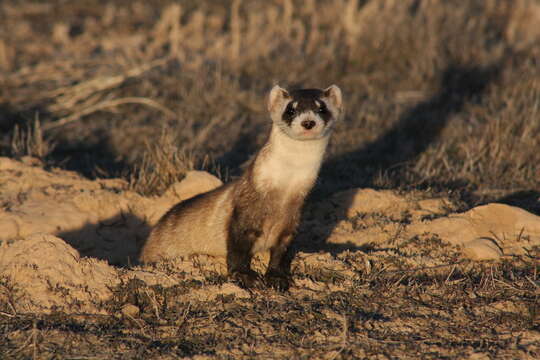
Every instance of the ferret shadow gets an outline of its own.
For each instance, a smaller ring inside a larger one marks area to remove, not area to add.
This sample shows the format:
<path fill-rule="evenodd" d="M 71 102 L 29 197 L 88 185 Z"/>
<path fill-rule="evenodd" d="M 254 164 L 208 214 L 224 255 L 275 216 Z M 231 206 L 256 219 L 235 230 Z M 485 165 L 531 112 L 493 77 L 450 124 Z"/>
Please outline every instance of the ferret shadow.
<path fill-rule="evenodd" d="M 496 202 L 508 205 L 519 207 L 523 209 L 532 213 L 540 216 L 540 191 L 536 190 L 522 190 L 504 196 L 496 200 Z"/>
<path fill-rule="evenodd" d="M 234 176 L 239 176 L 248 167 L 249 163 L 254 157 L 258 146 L 256 137 L 251 134 L 241 134 L 235 141 L 230 150 L 225 153 L 220 157 L 216 159 L 216 163 L 220 165 L 223 168 L 230 169 L 229 175 Z"/>
<path fill-rule="evenodd" d="M 151 228 L 147 221 L 131 213 L 122 212 L 105 220 L 94 223 L 88 223 L 79 229 L 59 232 L 57 236 L 61 238 L 77 250 L 82 257 L 89 257 L 104 260 L 111 265 L 122 267 L 130 267 L 138 264 L 138 256 L 141 248 L 149 235 Z"/>
<path fill-rule="evenodd" d="M 472 101 L 484 92 L 490 83 L 500 76 L 500 66 L 475 67 L 451 66 L 444 71 L 439 91 L 430 98 L 421 102 L 402 114 L 394 126 L 375 141 L 359 147 L 355 150 L 330 159 L 323 164 L 318 182 L 308 200 L 307 208 L 328 198 L 331 194 L 348 189 L 361 187 L 376 188 L 374 180 L 378 174 L 386 172 L 391 176 L 399 176 L 398 167 L 415 159 L 427 149 L 430 144 L 437 140 L 453 115 L 461 111 L 466 103 Z M 362 250 L 366 247 L 351 243 L 337 244 L 329 243 L 328 240 L 338 223 L 346 218 L 346 210 L 337 213 L 329 222 L 315 233 L 308 228 L 307 216 L 312 216 L 309 211 L 305 211 L 301 223 L 301 235 L 293 247 L 292 252 L 312 252 L 327 251 L 334 255 L 349 250 Z M 341 204 L 343 209 L 347 210 L 351 205 L 352 197 L 347 204 Z"/>

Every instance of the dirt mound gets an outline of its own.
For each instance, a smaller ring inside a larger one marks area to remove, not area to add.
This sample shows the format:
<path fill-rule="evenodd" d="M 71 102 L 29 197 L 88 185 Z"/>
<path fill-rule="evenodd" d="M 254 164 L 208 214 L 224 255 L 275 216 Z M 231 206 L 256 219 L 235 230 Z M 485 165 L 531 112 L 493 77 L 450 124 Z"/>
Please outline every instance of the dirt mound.
<path fill-rule="evenodd" d="M 50 171 L 6 158 L 0 158 L 0 200 L 3 206 L 0 210 L 0 241 L 23 237 L 39 232 L 53 234 L 63 239 L 84 255 L 106 260 L 110 263 L 124 265 L 135 260 L 141 242 L 145 240 L 151 226 L 175 203 L 198 193 L 208 191 L 220 185 L 221 181 L 207 173 L 194 171 L 187 174 L 185 181 L 174 185 L 160 198 L 146 198 L 127 190 L 127 182 L 118 179 L 89 181 L 72 172 L 54 169 Z"/>
<path fill-rule="evenodd" d="M 424 199 L 418 194 L 410 193 L 402 196 L 390 191 L 377 191 L 370 189 L 352 189 L 337 194 L 317 205 L 312 219 L 309 223 L 312 229 L 320 234 L 328 234 L 327 243 L 345 245 L 351 247 L 360 247 L 375 243 L 398 243 L 415 237 L 426 238 L 434 236 L 446 243 L 464 248 L 463 255 L 474 260 L 497 259 L 504 255 L 523 255 L 540 244 L 540 217 L 517 207 L 495 203 L 479 206 L 463 213 L 455 213 L 453 204 L 446 198 Z"/>
<path fill-rule="evenodd" d="M 536 246 L 540 245 L 540 217 L 519 208 L 502 204 L 494 203 L 486 205 L 479 206 L 461 214 L 452 214 L 447 217 L 413 225 L 410 229 L 411 233 L 418 233 L 427 232 L 437 234 L 445 241 L 454 244 L 465 245 L 466 252 L 472 259 L 480 259 L 499 258 L 502 254 L 509 255 L 523 255 Z"/>
<path fill-rule="evenodd" d="M 107 303 L 116 296 L 113 289 L 135 281 L 158 287 L 175 287 L 180 280 L 205 284 L 184 292 L 177 301 L 209 301 L 220 296 L 246 297 L 247 293 L 234 285 L 223 282 L 225 271 L 223 260 L 199 256 L 192 259 L 180 259 L 151 266 L 126 268 L 112 265 L 135 265 L 136 255 L 150 228 L 169 207 L 178 201 L 220 186 L 219 180 L 204 172 L 190 172 L 184 181 L 173 185 L 162 197 L 146 198 L 128 190 L 126 183 L 120 180 L 86 180 L 71 172 L 56 170 L 47 171 L 27 159 L 23 162 L 0 157 L 0 276 L 4 285 L 1 296 L 16 312 L 37 312 L 58 309 L 68 312 L 85 313 L 102 313 L 107 311 Z M 506 255 L 522 255 L 540 245 L 540 218 L 521 209 L 501 204 L 487 204 L 462 213 L 453 213 L 454 205 L 447 199 L 425 199 L 414 193 L 403 195 L 390 191 L 377 191 L 369 189 L 351 189 L 309 206 L 299 240 L 299 248 L 293 263 L 293 273 L 312 275 L 295 279 L 297 287 L 292 291 L 299 294 L 332 286 L 338 290 L 345 287 L 358 267 L 369 273 L 371 267 L 381 259 L 395 258 L 396 264 L 405 262 L 417 266 L 438 266 L 459 256 L 475 260 L 496 259 Z M 255 267 L 262 271 L 265 254 L 256 261 Z M 358 262 L 344 261 L 353 253 Z M 137 313 L 132 307 L 126 310 L 129 314 Z M 335 279 L 343 280 L 337 285 Z"/>
<path fill-rule="evenodd" d="M 2 245 L 0 256 L 0 275 L 8 278 L 15 287 L 22 292 L 14 305 L 18 312 L 31 312 L 47 310 L 68 308 L 73 312 L 91 312 L 100 307 L 100 303 L 108 299 L 111 295 L 110 288 L 118 284 L 119 278 L 117 269 L 100 260 L 93 258 L 81 258 L 76 250 L 61 239 L 50 234 L 36 233 L 23 239 Z"/>

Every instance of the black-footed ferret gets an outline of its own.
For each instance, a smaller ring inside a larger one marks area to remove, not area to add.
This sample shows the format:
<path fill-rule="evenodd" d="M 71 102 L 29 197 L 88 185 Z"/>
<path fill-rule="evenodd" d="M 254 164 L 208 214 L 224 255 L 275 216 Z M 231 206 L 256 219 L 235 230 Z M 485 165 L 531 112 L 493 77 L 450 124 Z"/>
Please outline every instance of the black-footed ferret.
<path fill-rule="evenodd" d="M 290 281 L 289 265 L 285 255 L 297 228 L 304 201 L 316 180 L 333 126 L 339 118 L 342 110 L 342 92 L 335 84 L 325 89 L 302 89 L 288 92 L 276 84 L 269 93 L 268 108 L 273 124 L 268 140 L 240 178 L 211 191 L 181 202 L 170 209 L 157 223 L 142 250 L 140 260 L 146 263 L 168 258 L 198 254 L 226 257 L 228 273 L 244 287 L 251 287 L 260 280 L 258 274 L 251 269 L 251 258 L 256 253 L 270 249 L 270 260 L 264 280 L 271 286 L 283 290 L 289 289 Z"/>

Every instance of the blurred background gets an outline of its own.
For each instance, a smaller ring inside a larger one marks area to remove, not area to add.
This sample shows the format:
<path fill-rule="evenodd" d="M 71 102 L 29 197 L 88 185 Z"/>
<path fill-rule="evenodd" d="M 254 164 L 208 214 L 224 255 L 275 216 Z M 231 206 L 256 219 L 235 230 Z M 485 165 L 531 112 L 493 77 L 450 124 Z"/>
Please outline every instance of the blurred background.
<path fill-rule="evenodd" d="M 336 83 L 344 93 L 346 113 L 336 131 L 314 196 L 321 196 L 350 187 L 410 189 L 449 194 L 468 207 L 488 201 L 503 201 L 540 213 L 540 0 L 382 0 L 166 1 L 106 1 L 102 0 L 54 1 L 1 0 L 0 13 L 0 155 L 21 158 L 29 156 L 40 158 L 43 166 L 70 169 L 88 177 L 124 177 L 131 188 L 145 195 L 159 194 L 191 169 L 206 169 L 227 181 L 241 172 L 242 166 L 265 141 L 270 124 L 266 109 L 266 94 L 275 83 L 285 87 L 325 87 Z"/>

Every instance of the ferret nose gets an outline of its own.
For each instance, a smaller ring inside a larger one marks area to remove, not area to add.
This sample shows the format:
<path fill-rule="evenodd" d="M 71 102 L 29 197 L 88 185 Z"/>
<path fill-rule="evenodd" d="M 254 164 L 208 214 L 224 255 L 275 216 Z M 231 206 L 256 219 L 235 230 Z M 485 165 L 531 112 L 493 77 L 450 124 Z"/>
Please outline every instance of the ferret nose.
<path fill-rule="evenodd" d="M 301 122 L 301 126 L 308 130 L 313 128 L 314 126 L 315 128 L 316 122 L 313 120 L 305 120 Z"/>

